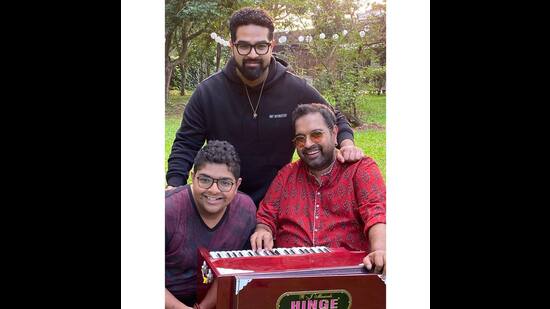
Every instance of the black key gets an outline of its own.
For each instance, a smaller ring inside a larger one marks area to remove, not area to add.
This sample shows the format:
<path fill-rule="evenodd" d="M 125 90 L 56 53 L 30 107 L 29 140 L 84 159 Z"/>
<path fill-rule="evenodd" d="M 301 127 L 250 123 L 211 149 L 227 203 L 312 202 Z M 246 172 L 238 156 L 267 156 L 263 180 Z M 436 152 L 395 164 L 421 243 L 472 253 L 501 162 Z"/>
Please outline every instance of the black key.
<path fill-rule="evenodd" d="M 220 253 L 216 253 L 216 255 L 219 257 L 217 258 L 221 258 L 222 257 Z"/>

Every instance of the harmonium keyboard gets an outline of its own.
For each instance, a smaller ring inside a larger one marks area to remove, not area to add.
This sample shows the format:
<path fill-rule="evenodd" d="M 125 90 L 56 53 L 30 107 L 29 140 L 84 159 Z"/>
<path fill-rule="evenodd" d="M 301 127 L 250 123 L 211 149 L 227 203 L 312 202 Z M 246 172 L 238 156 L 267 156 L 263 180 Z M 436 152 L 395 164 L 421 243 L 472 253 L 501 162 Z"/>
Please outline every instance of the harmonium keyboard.
<path fill-rule="evenodd" d="M 313 247 L 299 247 L 297 248 L 276 248 L 269 250 L 209 251 L 203 247 L 199 249 L 198 289 L 197 290 L 198 300 L 201 301 L 215 278 L 218 284 L 216 309 L 346 309 L 350 308 L 365 309 L 385 309 L 386 297 L 385 278 L 381 275 L 369 273 L 361 262 L 366 255 L 366 251 L 349 251 L 343 248 Z"/>

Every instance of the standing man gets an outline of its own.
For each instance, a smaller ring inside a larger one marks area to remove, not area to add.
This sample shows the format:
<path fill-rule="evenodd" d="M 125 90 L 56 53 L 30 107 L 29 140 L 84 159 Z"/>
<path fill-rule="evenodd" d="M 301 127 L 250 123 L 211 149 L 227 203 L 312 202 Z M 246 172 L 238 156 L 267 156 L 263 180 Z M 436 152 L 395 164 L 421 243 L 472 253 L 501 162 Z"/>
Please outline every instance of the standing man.
<path fill-rule="evenodd" d="M 252 250 L 275 247 L 310 247 L 314 246 L 343 247 L 349 250 L 360 250 L 369 252 L 363 261 L 366 268 L 377 273 L 385 273 L 386 255 L 386 193 L 384 181 L 377 165 L 371 158 L 366 157 L 354 163 L 341 163 L 337 160 L 335 147 L 338 128 L 334 114 L 323 104 L 305 104 L 299 106 L 292 115 L 296 133 L 294 141 L 300 160 L 287 165 L 277 175 L 261 203 L 257 213 L 257 225 L 255 233 L 251 237 Z"/>
<path fill-rule="evenodd" d="M 165 205 L 165 308 L 189 308 L 195 306 L 204 309 L 213 308 L 215 304 L 216 286 L 215 282 L 200 306 L 196 305 L 197 269 L 198 247 L 204 247 L 211 251 L 217 251 L 240 250 L 249 248 L 249 238 L 254 230 L 256 223 L 255 214 L 256 208 L 252 200 L 246 195 L 237 191 L 241 182 L 239 157 L 230 143 L 212 140 L 199 151 L 194 161 L 194 168 L 192 173 L 193 181 L 191 185 L 182 186 L 166 192 Z"/>
<path fill-rule="evenodd" d="M 185 184 L 196 153 L 206 140 L 226 140 L 235 146 L 242 161 L 242 183 L 240 190 L 249 195 L 258 206 L 278 170 L 291 161 L 294 149 L 291 140 L 294 134 L 294 129 L 291 119 L 291 112 L 300 104 L 314 102 L 327 103 L 317 90 L 307 84 L 305 80 L 287 71 L 287 68 L 271 56 L 275 42 L 273 38 L 274 26 L 271 17 L 261 9 L 245 8 L 233 13 L 230 22 L 232 56 L 224 69 L 201 82 L 191 97 L 185 108 L 181 126 L 177 132 L 168 161 L 168 169 L 166 177 L 168 190 Z M 339 147 L 338 161 L 359 161 L 363 156 L 362 150 L 354 146 L 352 129 L 346 119 L 340 112 L 336 112 L 337 124 L 339 130 L 337 139 Z"/>

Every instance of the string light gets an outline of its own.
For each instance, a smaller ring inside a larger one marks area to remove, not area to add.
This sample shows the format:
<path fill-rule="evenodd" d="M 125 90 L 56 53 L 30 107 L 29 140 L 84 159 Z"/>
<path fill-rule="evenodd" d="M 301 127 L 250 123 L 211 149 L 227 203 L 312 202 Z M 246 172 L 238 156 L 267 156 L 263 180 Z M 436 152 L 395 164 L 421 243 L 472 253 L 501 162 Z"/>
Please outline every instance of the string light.
<path fill-rule="evenodd" d="M 209 36 L 219 44 L 228 47 L 230 43 L 214 32 L 212 32 Z M 300 43 L 304 42 L 309 43 L 313 41 L 313 37 L 310 35 L 305 36 L 301 35 L 297 38 Z M 278 41 L 281 45 L 288 41 L 288 38 L 285 34 L 279 37 Z M 359 31 L 359 36 L 363 39 L 366 35 L 366 29 Z M 348 30 L 344 29 L 341 33 L 343 37 L 347 37 L 350 32 Z M 338 33 L 336 33 L 331 36 L 333 40 L 338 40 L 340 37 Z M 320 33 L 318 37 L 322 40 L 328 36 L 324 33 Z"/>

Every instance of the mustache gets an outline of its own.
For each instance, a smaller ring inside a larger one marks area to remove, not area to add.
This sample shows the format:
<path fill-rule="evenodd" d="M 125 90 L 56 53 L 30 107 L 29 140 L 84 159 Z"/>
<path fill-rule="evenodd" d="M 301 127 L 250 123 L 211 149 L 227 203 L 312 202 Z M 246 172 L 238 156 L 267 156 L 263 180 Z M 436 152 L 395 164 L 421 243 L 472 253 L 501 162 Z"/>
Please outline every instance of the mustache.
<path fill-rule="evenodd" d="M 264 62 L 260 59 L 257 60 L 243 60 L 243 64 L 250 63 L 258 63 L 260 64 Z"/>

